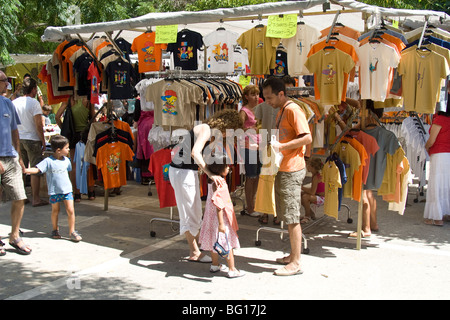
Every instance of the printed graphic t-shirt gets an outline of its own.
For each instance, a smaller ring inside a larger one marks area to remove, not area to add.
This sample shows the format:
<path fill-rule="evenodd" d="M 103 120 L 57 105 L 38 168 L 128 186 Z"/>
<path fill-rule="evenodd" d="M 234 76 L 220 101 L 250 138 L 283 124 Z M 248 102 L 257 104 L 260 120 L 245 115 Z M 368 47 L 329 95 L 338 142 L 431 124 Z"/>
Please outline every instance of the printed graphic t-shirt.
<path fill-rule="evenodd" d="M 398 68 L 398 72 L 402 77 L 402 87 L 405 111 L 414 111 L 420 113 L 424 113 L 433 114 L 435 110 L 438 96 L 440 92 L 441 82 L 450 72 L 448 64 L 445 58 L 439 54 L 432 51 L 426 52 L 414 50 L 402 53 Z"/>
<path fill-rule="evenodd" d="M 114 99 L 122 100 L 127 99 L 131 99 L 133 95 L 132 79 L 136 79 L 135 72 L 131 64 L 120 59 L 119 60 L 111 61 L 106 68 L 107 83 L 110 88 L 111 99 L 116 100 Z"/>
<path fill-rule="evenodd" d="M 160 204 L 160 208 L 171 207 L 176 206 L 176 201 L 174 191 L 169 181 L 164 179 L 163 166 L 171 162 L 171 149 L 162 149 L 157 151 L 150 156 L 150 160 L 148 170 L 153 174 Z"/>
<path fill-rule="evenodd" d="M 166 50 L 168 44 L 155 44 L 155 32 L 148 32 L 142 34 L 134 39 L 131 48 L 131 52 L 138 52 L 139 72 L 140 73 L 155 71 L 159 71 L 161 66 L 161 62 L 162 50 Z"/>
<path fill-rule="evenodd" d="M 203 38 L 201 34 L 197 32 L 190 30 L 186 29 L 181 31 L 177 35 L 177 42 L 175 43 L 168 44 L 167 51 L 173 52 L 174 66 L 176 67 L 180 67 L 184 70 L 198 70 L 198 55 L 197 51 L 201 49 L 203 45 Z"/>
<path fill-rule="evenodd" d="M 274 69 L 275 63 L 275 54 L 277 46 L 280 42 L 280 38 L 272 38 L 266 37 L 266 26 L 262 27 L 255 27 L 243 33 L 237 40 L 241 47 L 248 50 L 250 66 L 252 73 L 260 75 L 265 74 L 270 74 L 270 68 Z"/>
<path fill-rule="evenodd" d="M 349 73 L 351 71 L 355 64 L 352 58 L 349 54 L 343 52 L 338 49 L 334 49 L 330 51 L 321 50 L 315 53 L 308 58 L 305 64 L 306 68 L 315 75 L 315 79 L 314 84 L 315 88 L 315 92 L 320 94 L 319 98 L 316 94 L 316 99 L 320 99 L 321 104 L 336 105 L 341 104 L 345 75 L 345 73 Z"/>
<path fill-rule="evenodd" d="M 203 38 L 204 44 L 208 47 L 207 52 L 208 62 L 210 69 L 211 73 L 230 73 L 234 72 L 234 47 L 237 42 L 238 34 L 227 30 L 217 30 L 210 33 Z"/>
<path fill-rule="evenodd" d="M 65 157 L 61 160 L 57 159 L 51 156 L 44 159 L 44 160 L 37 164 L 37 168 L 42 172 L 40 173 L 46 173 L 46 177 L 48 188 L 48 195 L 62 194 L 66 194 L 72 192 L 72 185 L 69 176 L 68 171 L 72 170 L 71 162 L 69 158 Z"/>
<path fill-rule="evenodd" d="M 342 187 L 341 182 L 341 178 L 339 169 L 333 161 L 327 161 L 322 170 L 324 185 L 325 183 L 325 194 L 324 213 L 327 215 L 338 219 L 338 216 L 339 202 L 340 204 L 338 190 Z"/>
<path fill-rule="evenodd" d="M 117 188 L 127 184 L 126 175 L 126 161 L 132 161 L 134 154 L 130 147 L 128 145 L 120 142 L 106 144 L 98 149 L 96 158 L 97 162 L 97 167 L 101 170 L 105 189 Z"/>

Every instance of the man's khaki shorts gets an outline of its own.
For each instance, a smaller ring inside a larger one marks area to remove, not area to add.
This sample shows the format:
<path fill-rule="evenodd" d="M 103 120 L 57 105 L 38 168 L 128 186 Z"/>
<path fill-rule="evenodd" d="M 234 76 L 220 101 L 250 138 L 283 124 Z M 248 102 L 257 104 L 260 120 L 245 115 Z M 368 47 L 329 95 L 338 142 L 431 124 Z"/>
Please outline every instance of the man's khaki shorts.
<path fill-rule="evenodd" d="M 22 157 L 23 162 L 26 168 L 27 168 L 29 163 L 30 167 L 34 167 L 40 162 L 44 159 L 42 147 L 42 145 L 40 141 L 28 140 L 20 140 L 20 149 Z"/>
<path fill-rule="evenodd" d="M 4 173 L 0 175 L 0 182 L 4 190 L 7 194 L 11 200 L 25 200 L 27 197 L 25 191 L 22 175 L 22 168 L 20 165 L 17 157 L 0 157 L 0 161 L 5 171 Z"/>
<path fill-rule="evenodd" d="M 275 181 L 275 199 L 277 216 L 287 224 L 293 224 L 300 223 L 301 195 L 301 187 L 306 174 L 306 168 L 295 172 L 278 172 Z"/>

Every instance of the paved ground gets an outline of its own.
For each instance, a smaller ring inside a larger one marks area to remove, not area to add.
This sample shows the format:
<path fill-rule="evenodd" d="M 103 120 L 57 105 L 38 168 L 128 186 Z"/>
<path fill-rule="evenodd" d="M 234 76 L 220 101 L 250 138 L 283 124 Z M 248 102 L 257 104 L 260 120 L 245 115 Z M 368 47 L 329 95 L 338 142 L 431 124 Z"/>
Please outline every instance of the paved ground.
<path fill-rule="evenodd" d="M 85 240 L 76 244 L 66 239 L 51 240 L 50 206 L 36 208 L 26 205 L 22 228 L 26 241 L 34 249 L 30 256 L 20 256 L 8 243 L 6 256 L 0 257 L 0 299 L 15 300 L 111 299 L 142 300 L 262 300 L 383 299 L 450 299 L 450 278 L 447 273 L 450 262 L 450 222 L 441 227 L 430 226 L 422 224 L 423 202 L 413 203 L 415 195 L 411 194 L 404 217 L 387 210 L 387 204 L 379 199 L 378 206 L 380 231 L 367 240 L 363 240 L 361 250 L 356 250 L 356 241 L 346 236 L 356 229 L 357 203 L 348 199 L 343 201 L 350 206 L 354 222 L 348 225 L 345 209 L 339 222 L 326 216 L 304 232 L 310 252 L 302 255 L 304 274 L 291 277 L 276 277 L 271 273 L 280 266 L 273 261 L 289 250 L 288 236 L 281 238 L 279 233 L 260 231 L 261 246 L 254 245 L 259 224 L 255 218 L 238 214 L 241 248 L 236 251 L 236 265 L 247 273 L 245 277 L 233 279 L 210 273 L 208 264 L 186 262 L 180 259 L 188 254 L 186 241 L 173 230 L 171 224 L 158 221 L 151 225 L 157 237 L 150 237 L 150 220 L 154 218 L 169 218 L 169 209 L 160 209 L 154 186 L 152 197 L 147 196 L 148 188 L 132 181 L 123 188 L 123 194 L 109 199 L 108 211 L 104 211 L 103 196 L 89 202 L 83 195 L 82 203 L 76 204 L 77 228 Z M 0 204 L 0 235 L 6 243 L 10 227 L 10 201 Z M 67 236 L 67 219 L 63 211 L 60 218 L 61 232 Z M 241 211 L 237 202 L 236 211 Z"/>

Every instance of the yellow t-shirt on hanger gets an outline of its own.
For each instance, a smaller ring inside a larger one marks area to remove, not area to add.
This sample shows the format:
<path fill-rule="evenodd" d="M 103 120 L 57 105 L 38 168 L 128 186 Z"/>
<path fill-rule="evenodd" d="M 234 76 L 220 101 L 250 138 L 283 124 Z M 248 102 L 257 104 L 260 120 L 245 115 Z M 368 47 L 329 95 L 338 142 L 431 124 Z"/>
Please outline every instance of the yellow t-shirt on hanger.
<path fill-rule="evenodd" d="M 280 42 L 280 38 L 272 38 L 266 37 L 266 26 L 260 27 L 257 26 L 245 32 L 238 38 L 237 42 L 243 49 L 247 49 L 248 53 L 250 66 L 252 74 L 261 75 L 270 74 L 270 69 L 274 68 L 276 64 L 275 59 L 276 48 Z"/>
<path fill-rule="evenodd" d="M 339 169 L 333 161 L 327 161 L 322 170 L 323 180 L 325 184 L 325 190 L 324 213 L 327 215 L 338 219 L 339 201 L 338 193 L 338 189 L 342 187 L 341 183 L 341 179 Z"/>

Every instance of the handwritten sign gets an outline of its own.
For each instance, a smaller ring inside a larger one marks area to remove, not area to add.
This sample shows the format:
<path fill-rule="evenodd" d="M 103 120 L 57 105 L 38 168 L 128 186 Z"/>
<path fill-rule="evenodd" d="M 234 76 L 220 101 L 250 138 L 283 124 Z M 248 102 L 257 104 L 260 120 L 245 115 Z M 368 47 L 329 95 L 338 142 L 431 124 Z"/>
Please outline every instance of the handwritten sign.
<path fill-rule="evenodd" d="M 177 39 L 178 25 L 166 25 L 164 26 L 156 26 L 155 37 L 155 43 L 159 44 L 160 43 L 176 43 Z"/>
<path fill-rule="evenodd" d="M 268 17 L 268 21 L 266 35 L 267 37 L 280 38 L 284 39 L 294 37 L 297 31 L 297 14 L 288 14 L 286 15 L 273 15 Z"/>

